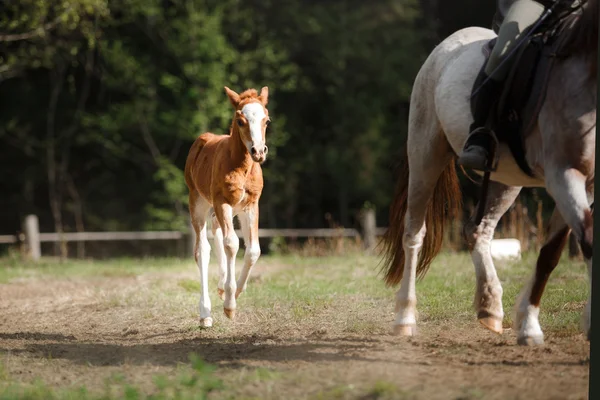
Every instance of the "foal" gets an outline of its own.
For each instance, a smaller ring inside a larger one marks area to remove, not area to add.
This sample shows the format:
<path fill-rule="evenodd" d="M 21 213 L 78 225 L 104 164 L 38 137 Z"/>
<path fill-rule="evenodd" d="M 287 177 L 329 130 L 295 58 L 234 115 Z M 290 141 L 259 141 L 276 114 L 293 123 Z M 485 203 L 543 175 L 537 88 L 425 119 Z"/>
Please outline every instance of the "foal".
<path fill-rule="evenodd" d="M 268 100 L 268 87 L 263 87 L 259 96 L 255 89 L 249 89 L 239 94 L 225 86 L 225 91 L 235 110 L 229 135 L 215 135 L 208 132 L 199 136 L 193 144 L 187 157 L 185 169 L 185 178 L 189 193 L 189 207 L 192 224 L 196 233 L 195 258 L 200 271 L 201 293 L 199 308 L 201 327 L 212 327 L 211 304 L 208 292 L 208 267 L 211 248 L 207 238 L 206 224 L 210 209 L 214 209 L 212 224 L 216 256 L 219 266 L 219 276 L 218 289 L 219 295 L 224 301 L 224 314 L 231 319 L 235 318 L 236 298 L 245 290 L 250 271 L 261 254 L 258 238 L 259 199 L 263 188 L 263 178 L 261 164 L 265 161 L 268 150 L 265 139 L 266 127 L 270 121 L 266 107 Z M 235 278 L 235 261 L 239 246 L 239 240 L 234 230 L 233 219 L 237 215 L 240 221 L 246 249 L 243 268 L 236 284 Z"/>

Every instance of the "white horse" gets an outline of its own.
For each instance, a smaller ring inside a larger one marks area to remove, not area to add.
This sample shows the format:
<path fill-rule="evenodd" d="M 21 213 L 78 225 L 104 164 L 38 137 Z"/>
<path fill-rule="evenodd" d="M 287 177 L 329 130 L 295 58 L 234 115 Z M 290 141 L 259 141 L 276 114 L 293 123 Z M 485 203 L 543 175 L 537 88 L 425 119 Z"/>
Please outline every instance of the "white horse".
<path fill-rule="evenodd" d="M 598 0 L 589 0 L 573 27 L 572 35 L 561 50 L 567 56 L 556 61 L 548 80 L 546 96 L 537 118 L 537 126 L 525 142 L 526 158 L 536 177 L 529 177 L 519 168 L 507 146 L 500 144 L 498 169 L 491 175 L 488 199 L 482 221 L 477 227 L 472 218 L 464 229 L 475 268 L 477 284 L 474 304 L 482 326 L 501 334 L 504 314 L 502 303 L 502 288 L 491 256 L 490 245 L 498 221 L 513 203 L 522 187 L 544 187 L 554 200 L 556 204 L 532 279 L 523 290 L 516 304 L 514 322 L 519 344 L 543 344 L 543 334 L 538 320 L 540 300 L 549 275 L 557 264 L 571 229 L 580 241 L 591 281 L 593 226 L 592 210 L 595 155 L 597 33 L 598 29 Z M 415 282 L 417 275 L 423 275 L 442 246 L 444 220 L 460 211 L 461 199 L 454 160 L 466 141 L 472 119 L 469 100 L 474 81 L 485 60 L 482 48 L 496 34 L 489 29 L 470 27 L 454 33 L 435 48 L 421 67 L 414 83 L 411 100 L 405 164 L 390 209 L 389 227 L 384 239 L 385 250 L 384 267 L 386 284 L 401 284 L 396 296 L 396 318 L 393 331 L 401 335 L 414 335 L 416 326 L 416 299 Z M 584 316 L 585 328 L 589 336 L 591 286 Z"/>

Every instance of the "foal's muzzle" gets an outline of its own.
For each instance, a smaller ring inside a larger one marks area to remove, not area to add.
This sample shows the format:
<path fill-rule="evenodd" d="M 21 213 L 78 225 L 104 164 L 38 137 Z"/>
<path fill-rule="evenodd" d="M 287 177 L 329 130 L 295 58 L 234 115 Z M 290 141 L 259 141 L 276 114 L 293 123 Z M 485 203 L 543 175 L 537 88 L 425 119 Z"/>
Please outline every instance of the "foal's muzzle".
<path fill-rule="evenodd" d="M 250 150 L 250 152 L 252 159 L 256 162 L 263 163 L 266 159 L 266 157 L 268 153 L 268 147 L 265 145 L 261 146 L 252 146 Z"/>

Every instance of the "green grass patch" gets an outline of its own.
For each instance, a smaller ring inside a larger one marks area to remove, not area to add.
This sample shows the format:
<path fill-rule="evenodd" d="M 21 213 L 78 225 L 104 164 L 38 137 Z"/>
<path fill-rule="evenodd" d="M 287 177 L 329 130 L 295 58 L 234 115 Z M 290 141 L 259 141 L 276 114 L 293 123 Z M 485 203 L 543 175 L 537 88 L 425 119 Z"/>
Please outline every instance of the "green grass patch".
<path fill-rule="evenodd" d="M 142 390 L 128 383 L 122 375 L 116 374 L 106 382 L 103 393 L 90 393 L 85 387 L 79 387 L 59 389 L 53 388 L 38 380 L 30 384 L 18 383 L 6 383 L 4 379 L 0 380 L 0 400 L 77 400 L 114 400 L 118 399 L 133 400 L 147 399 L 152 400 L 175 399 L 180 400 L 195 399 L 207 399 L 210 393 L 218 393 L 224 389 L 223 381 L 215 375 L 216 367 L 205 362 L 195 354 L 190 354 L 190 366 L 174 377 L 161 375 L 154 377 L 154 390 L 150 393 L 146 393 Z"/>

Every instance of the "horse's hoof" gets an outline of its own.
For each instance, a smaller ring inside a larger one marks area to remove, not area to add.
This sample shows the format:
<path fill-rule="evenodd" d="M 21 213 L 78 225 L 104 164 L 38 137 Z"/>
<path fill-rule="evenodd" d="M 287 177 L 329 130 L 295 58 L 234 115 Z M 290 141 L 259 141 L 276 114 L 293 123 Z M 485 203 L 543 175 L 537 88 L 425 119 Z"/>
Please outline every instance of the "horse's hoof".
<path fill-rule="evenodd" d="M 498 334 L 502 334 L 503 332 L 502 320 L 497 318 L 491 317 L 487 317 L 483 318 L 480 318 L 479 321 L 480 322 L 482 326 L 491 331 Z"/>
<path fill-rule="evenodd" d="M 218 288 L 218 294 L 221 300 L 224 300 L 224 289 Z"/>
<path fill-rule="evenodd" d="M 236 313 L 235 309 L 230 309 L 224 308 L 224 312 L 228 319 L 234 320 L 235 319 L 235 315 Z"/>
<path fill-rule="evenodd" d="M 414 325 L 395 325 L 393 329 L 393 334 L 399 336 L 414 336 L 416 333 L 416 326 Z"/>
<path fill-rule="evenodd" d="M 204 328 L 208 328 L 212 327 L 213 323 L 213 319 L 211 317 L 207 317 L 207 318 L 200 319 L 200 327 Z"/>
<path fill-rule="evenodd" d="M 239 287 L 236 291 L 235 295 L 235 299 L 237 299 L 240 295 L 242 293 L 242 289 L 240 288 Z"/>
<path fill-rule="evenodd" d="M 543 335 L 539 335 L 541 336 L 531 336 L 527 337 L 523 336 L 518 337 L 517 342 L 519 345 L 526 346 L 537 346 L 542 345 L 544 344 L 544 340 Z"/>

